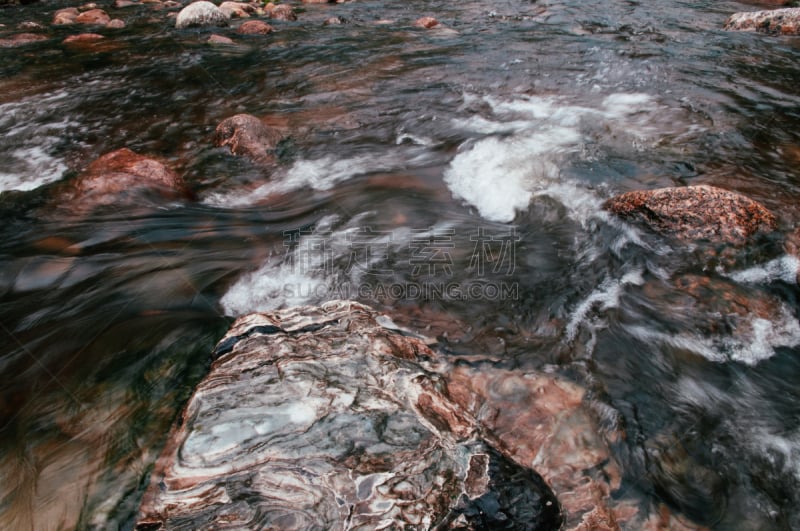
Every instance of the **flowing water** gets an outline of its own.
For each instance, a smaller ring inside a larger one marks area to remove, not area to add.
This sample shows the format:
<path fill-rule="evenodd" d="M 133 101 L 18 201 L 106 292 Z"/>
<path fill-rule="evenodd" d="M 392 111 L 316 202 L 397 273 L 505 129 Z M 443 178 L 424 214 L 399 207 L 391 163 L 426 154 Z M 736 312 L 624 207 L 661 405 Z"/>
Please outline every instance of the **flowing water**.
<path fill-rule="evenodd" d="M 210 352 L 235 315 L 344 297 L 356 299 L 390 313 L 395 321 L 437 337 L 446 352 L 469 359 L 494 359 L 507 368 L 555 370 L 586 387 L 626 437 L 615 450 L 624 472 L 623 488 L 717 529 L 787 529 L 800 527 L 800 332 L 796 258 L 784 253 L 780 239 L 800 220 L 800 39 L 723 32 L 726 16 L 754 6 L 731 1 L 495 0 L 377 2 L 362 0 L 338 5 L 305 5 L 297 22 L 275 22 L 277 32 L 262 38 L 235 37 L 237 46 L 207 46 L 208 30 L 174 30 L 163 11 L 146 5 L 108 11 L 128 22 L 101 46 L 77 48 L 60 44 L 75 27 L 49 27 L 46 41 L 0 51 L 0 374 L 0 528 L 130 528 L 150 470 L 180 407 L 208 367 Z M 604 199 L 623 191 L 702 182 L 737 190 L 763 203 L 780 217 L 779 235 L 742 250 L 678 243 L 609 217 L 601 208 Z M 121 204 L 86 212 L 58 193 L 90 161 L 121 146 L 163 160 L 190 184 L 192 199 Z M 264 168 L 212 145 L 214 127 L 237 112 L 254 114 L 286 130 L 275 167 Z M 48 24 L 54 10 L 71 4 L 58 1 L 0 10 L 4 33 L 26 19 Z M 435 15 L 444 27 L 424 31 L 412 25 L 422 15 Z M 335 14 L 346 24 L 322 25 Z"/>

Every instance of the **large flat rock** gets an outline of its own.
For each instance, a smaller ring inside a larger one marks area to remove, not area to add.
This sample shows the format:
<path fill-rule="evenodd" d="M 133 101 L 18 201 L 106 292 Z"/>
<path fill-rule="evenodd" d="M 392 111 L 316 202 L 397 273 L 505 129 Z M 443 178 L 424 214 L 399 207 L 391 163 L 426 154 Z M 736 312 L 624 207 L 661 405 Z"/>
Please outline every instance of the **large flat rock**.
<path fill-rule="evenodd" d="M 786 8 L 749 12 L 742 12 L 736 13 L 730 16 L 724 25 L 724 29 L 736 31 L 753 31 L 770 34 L 791 35 L 800 35 L 800 8 Z"/>
<path fill-rule="evenodd" d="M 334 303 L 323 306 L 269 314 L 255 314 L 239 319 L 219 345 L 210 373 L 198 386 L 155 469 L 141 509 L 138 529 L 242 528 L 247 529 L 380 529 L 404 527 L 411 529 L 460 528 L 555 529 L 560 523 L 559 506 L 539 475 L 501 455 L 478 436 L 475 424 L 444 395 L 440 374 L 424 366 L 432 354 L 422 340 L 401 335 L 378 324 L 372 311 L 356 303 Z"/>

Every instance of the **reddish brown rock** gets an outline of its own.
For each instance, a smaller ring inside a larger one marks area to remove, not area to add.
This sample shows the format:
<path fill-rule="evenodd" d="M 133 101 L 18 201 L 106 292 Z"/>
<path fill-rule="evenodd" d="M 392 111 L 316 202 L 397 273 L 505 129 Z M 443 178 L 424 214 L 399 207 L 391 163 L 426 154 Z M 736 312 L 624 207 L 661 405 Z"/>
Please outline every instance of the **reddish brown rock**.
<path fill-rule="evenodd" d="M 658 232 L 689 240 L 705 240 L 740 244 L 760 233 L 771 232 L 777 228 L 777 219 L 763 205 L 738 193 L 706 185 L 626 192 L 607 201 L 603 207 L 624 219 L 641 222 Z"/>
<path fill-rule="evenodd" d="M 80 34 L 74 35 L 69 36 L 64 39 L 63 44 L 71 45 L 96 43 L 105 39 L 104 35 L 89 33 L 84 33 Z"/>
<path fill-rule="evenodd" d="M 414 25 L 422 28 L 429 29 L 439 25 L 439 21 L 432 17 L 427 16 L 419 18 L 415 21 Z"/>
<path fill-rule="evenodd" d="M 250 21 L 246 21 L 237 28 L 237 33 L 244 35 L 265 35 L 270 33 L 275 30 L 268 24 L 259 20 L 254 20 Z"/>
<path fill-rule="evenodd" d="M 77 8 L 72 7 L 70 8 L 66 8 L 56 11 L 52 23 L 54 25 L 66 25 L 75 23 L 76 19 L 80 14 Z"/>
<path fill-rule="evenodd" d="M 0 39 L 0 48 L 8 48 L 21 46 L 45 40 L 47 40 L 47 36 L 30 33 L 21 33 L 6 39 Z"/>
<path fill-rule="evenodd" d="M 161 162 L 138 154 L 125 147 L 104 155 L 90 164 L 72 183 L 75 198 L 84 203 L 91 205 L 111 204 L 121 202 L 130 196 L 144 192 L 154 192 L 163 197 L 176 198 L 185 195 L 184 182 Z"/>
<path fill-rule="evenodd" d="M 507 455 L 522 465 L 537 470 L 554 490 L 562 506 L 567 529 L 620 529 L 616 523 L 633 519 L 638 513 L 631 505 L 613 501 L 610 492 L 620 486 L 620 473 L 583 402 L 584 390 L 571 382 L 540 374 L 527 374 L 488 367 L 470 368 L 459 367 L 448 373 L 447 389 L 449 397 L 474 417 L 476 423 L 492 434 L 491 440 Z"/>
<path fill-rule="evenodd" d="M 76 23 L 91 25 L 105 25 L 109 23 L 111 19 L 106 12 L 101 9 L 91 9 L 79 14 L 75 19 Z"/>
<path fill-rule="evenodd" d="M 106 28 L 113 29 L 120 29 L 125 28 L 126 25 L 124 21 L 120 19 L 112 19 L 106 24 Z"/>
<path fill-rule="evenodd" d="M 268 4 L 265 8 L 266 12 L 271 19 L 285 21 L 296 21 L 297 17 L 293 8 L 286 4 L 275 5 L 273 4 Z"/>
<path fill-rule="evenodd" d="M 220 35 L 216 34 L 212 34 L 207 41 L 210 44 L 214 44 L 231 45 L 236 43 L 233 40 L 227 37 Z"/>
<path fill-rule="evenodd" d="M 138 5 L 141 5 L 140 2 L 132 0 L 115 0 L 113 6 L 118 9 L 123 8 L 130 7 Z"/>
<path fill-rule="evenodd" d="M 724 29 L 736 31 L 754 31 L 762 33 L 785 35 L 800 35 L 800 8 L 787 8 L 783 9 L 779 9 L 751 12 L 744 12 L 736 13 L 730 16 L 724 25 Z"/>
<path fill-rule="evenodd" d="M 240 114 L 223 120 L 217 127 L 215 133 L 215 146 L 228 146 L 233 154 L 246 156 L 255 162 L 262 163 L 271 163 L 275 161 L 275 157 L 273 151 L 283 136 L 278 129 L 268 126 L 254 116 L 245 114 Z"/>
<path fill-rule="evenodd" d="M 304 2 L 302 3 L 315 4 L 334 3 L 335 3 L 335 0 L 301 0 Z"/>
<path fill-rule="evenodd" d="M 256 11 L 255 7 L 248 3 L 231 1 L 226 1 L 219 4 L 219 9 L 230 18 L 247 18 Z"/>

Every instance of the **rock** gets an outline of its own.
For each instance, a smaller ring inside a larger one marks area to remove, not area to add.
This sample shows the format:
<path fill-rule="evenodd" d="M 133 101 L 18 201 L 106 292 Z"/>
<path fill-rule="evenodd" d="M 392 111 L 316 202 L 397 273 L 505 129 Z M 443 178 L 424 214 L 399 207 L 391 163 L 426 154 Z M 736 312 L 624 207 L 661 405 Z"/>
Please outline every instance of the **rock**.
<path fill-rule="evenodd" d="M 109 23 L 111 19 L 107 13 L 101 9 L 91 9 L 79 14 L 75 19 L 76 23 L 91 25 L 105 25 Z"/>
<path fill-rule="evenodd" d="M 125 28 L 126 25 L 124 21 L 120 19 L 112 19 L 106 24 L 106 28 L 113 29 L 120 29 Z"/>
<path fill-rule="evenodd" d="M 68 45 L 73 44 L 83 44 L 94 43 L 105 39 L 106 38 L 102 35 L 90 33 L 83 33 L 81 34 L 73 35 L 69 36 L 64 39 L 63 43 Z"/>
<path fill-rule="evenodd" d="M 45 40 L 47 40 L 47 36 L 30 33 L 21 33 L 6 39 L 0 39 L 0 48 L 9 48 L 21 46 Z"/>
<path fill-rule="evenodd" d="M 271 163 L 275 161 L 273 151 L 283 136 L 278 129 L 268 126 L 254 116 L 245 114 L 240 114 L 223 120 L 217 127 L 215 133 L 215 146 L 229 146 L 231 153 L 246 156 L 258 163 Z"/>
<path fill-rule="evenodd" d="M 740 244 L 760 233 L 767 233 L 777 229 L 777 219 L 763 205 L 740 194 L 707 185 L 692 186 L 628 192 L 612 198 L 605 203 L 604 208 L 623 218 L 641 222 L 658 232 L 689 240 L 704 240 Z"/>
<path fill-rule="evenodd" d="M 74 198 L 80 202 L 90 206 L 119 203 L 143 193 L 154 192 L 163 197 L 176 198 L 186 194 L 183 181 L 161 162 L 138 154 L 125 147 L 104 155 L 90 164 L 71 184 Z"/>
<path fill-rule="evenodd" d="M 314 4 L 335 3 L 335 0 L 302 0 L 303 3 Z"/>
<path fill-rule="evenodd" d="M 227 37 L 220 35 L 216 34 L 212 34 L 207 41 L 207 43 L 212 44 L 232 45 L 236 43 L 231 39 Z"/>
<path fill-rule="evenodd" d="M 378 323 L 376 313 L 358 303 L 335 301 L 318 308 L 306 307 L 265 314 L 252 314 L 238 319 L 216 348 L 209 374 L 197 385 L 154 468 L 140 508 L 136 529 L 211 528 L 270 529 L 369 529 L 398 528 L 421 529 L 557 529 L 561 520 L 557 502 L 538 474 L 511 461 L 481 439 L 473 422 L 446 397 L 440 374 L 426 367 L 434 353 L 419 338 L 406 336 Z"/>
<path fill-rule="evenodd" d="M 255 12 L 255 7 L 249 4 L 243 2 L 225 1 L 218 8 L 230 18 L 246 18 Z"/>
<path fill-rule="evenodd" d="M 325 20 L 323 24 L 326 25 L 341 25 L 345 23 L 343 19 L 337 16 L 333 16 Z"/>
<path fill-rule="evenodd" d="M 68 8 L 61 9 L 55 12 L 54 17 L 52 23 L 54 25 L 66 25 L 75 23 L 75 20 L 80 14 L 77 8 L 72 7 Z"/>
<path fill-rule="evenodd" d="M 257 20 L 250 21 L 246 21 L 237 28 L 237 33 L 244 35 L 265 35 L 274 31 L 273 27 L 263 21 Z"/>
<path fill-rule="evenodd" d="M 751 12 L 742 12 L 736 13 L 730 16 L 724 25 L 724 29 L 735 31 L 754 31 L 771 34 L 790 35 L 800 35 L 800 8 L 785 8 L 771 10 Z"/>
<path fill-rule="evenodd" d="M 429 29 L 438 26 L 439 22 L 433 17 L 426 16 L 420 18 L 415 21 L 414 25 L 422 28 Z"/>
<path fill-rule="evenodd" d="M 228 16 L 214 4 L 205 0 L 201 0 L 192 3 L 182 9 L 177 16 L 175 26 L 180 29 L 185 28 L 203 26 L 224 26 L 228 25 Z"/>
<path fill-rule="evenodd" d="M 98 5 L 95 3 L 88 3 L 82 5 L 78 7 L 79 11 L 86 11 L 93 10 L 98 8 Z"/>
<path fill-rule="evenodd" d="M 297 21 L 297 16 L 294 10 L 291 6 L 284 4 L 276 5 L 269 3 L 265 9 L 267 14 L 271 19 L 285 21 Z"/>
<path fill-rule="evenodd" d="M 115 0 L 113 5 L 114 7 L 119 9 L 134 6 L 141 5 L 141 3 L 137 1 L 131 0 Z"/>
<path fill-rule="evenodd" d="M 535 469 L 556 492 L 563 510 L 566 529 L 619 529 L 613 526 L 603 527 L 602 522 L 620 522 L 630 520 L 637 516 L 637 511 L 629 504 L 613 501 L 611 491 L 619 487 L 621 475 L 589 411 L 584 405 L 584 390 L 573 383 L 543 374 L 527 374 L 484 366 L 476 368 L 458 367 L 447 371 L 447 395 L 472 416 L 485 433 L 492 434 L 488 438 L 501 452 L 523 466 Z"/>
<path fill-rule="evenodd" d="M 24 21 L 17 25 L 17 28 L 24 31 L 42 31 L 46 28 L 40 24 L 36 22 L 30 21 Z"/>

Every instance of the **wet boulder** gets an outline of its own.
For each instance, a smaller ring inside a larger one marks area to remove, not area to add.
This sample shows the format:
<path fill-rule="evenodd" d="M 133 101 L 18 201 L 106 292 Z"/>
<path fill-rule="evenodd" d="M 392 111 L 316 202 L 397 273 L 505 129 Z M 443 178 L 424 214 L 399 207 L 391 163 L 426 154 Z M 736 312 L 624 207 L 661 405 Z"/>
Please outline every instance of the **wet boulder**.
<path fill-rule="evenodd" d="M 285 21 L 297 21 L 297 16 L 293 8 L 286 4 L 277 5 L 270 3 L 265 6 L 265 10 L 267 14 L 271 19 Z"/>
<path fill-rule="evenodd" d="M 190 4 L 185 7 L 178 13 L 175 24 L 176 28 L 180 29 L 192 27 L 213 26 L 227 26 L 229 16 L 214 4 L 205 0 L 200 0 Z"/>
<path fill-rule="evenodd" d="M 735 31 L 753 31 L 763 33 L 782 35 L 800 35 L 800 8 L 786 8 L 751 12 L 742 12 L 736 13 L 730 16 L 724 25 L 724 29 Z"/>
<path fill-rule="evenodd" d="M 45 40 L 47 40 L 47 37 L 43 35 L 31 33 L 20 33 L 8 38 L 0 39 L 0 48 L 9 48 L 21 46 Z"/>
<path fill-rule="evenodd" d="M 438 20 L 434 18 L 429 16 L 425 16 L 420 18 L 415 21 L 414 25 L 418 27 L 426 29 L 430 29 L 435 27 L 439 25 Z"/>
<path fill-rule="evenodd" d="M 319 307 L 307 307 L 241 317 L 217 346 L 209 374 L 198 384 L 155 467 L 141 505 L 137 529 L 188 529 L 230 527 L 253 529 L 377 529 L 386 527 L 417 529 L 556 529 L 561 524 L 557 500 L 538 474 L 510 460 L 481 439 L 471 418 L 446 396 L 441 373 L 435 370 L 434 354 L 421 339 L 405 335 L 381 324 L 374 311 L 355 302 L 335 301 Z"/>
<path fill-rule="evenodd" d="M 604 208 L 624 219 L 643 223 L 657 232 L 687 240 L 703 240 L 741 244 L 759 234 L 771 232 L 777 228 L 777 221 L 774 215 L 761 204 L 738 193 L 707 185 L 675 187 L 624 193 L 605 202 Z"/>
<path fill-rule="evenodd" d="M 245 156 L 258 163 L 267 164 L 275 161 L 274 149 L 283 136 L 279 130 L 264 123 L 254 116 L 246 114 L 238 114 L 224 120 L 217 126 L 215 133 L 215 146 L 228 146 L 232 154 Z"/>
<path fill-rule="evenodd" d="M 78 15 L 75 19 L 75 23 L 90 25 L 106 25 L 112 20 L 105 11 L 101 9 L 90 9 Z"/>
<path fill-rule="evenodd" d="M 251 20 L 243 23 L 237 28 L 237 33 L 244 35 L 266 35 L 273 32 L 275 30 L 268 24 L 259 20 Z"/>
<path fill-rule="evenodd" d="M 52 22 L 53 25 L 65 25 L 74 24 L 76 19 L 80 14 L 77 8 L 73 7 L 61 9 L 55 12 Z"/>
<path fill-rule="evenodd" d="M 247 18 L 256 11 L 255 7 L 248 3 L 231 1 L 225 1 L 220 4 L 219 9 L 225 13 L 230 18 Z"/>
<path fill-rule="evenodd" d="M 152 193 L 165 198 L 177 198 L 186 194 L 183 180 L 159 161 L 138 154 L 126 148 L 122 148 L 104 155 L 90 164 L 71 184 L 71 191 L 75 200 L 84 206 L 94 206 L 108 204 L 117 204 L 134 197 L 139 197 L 143 194 Z"/>

